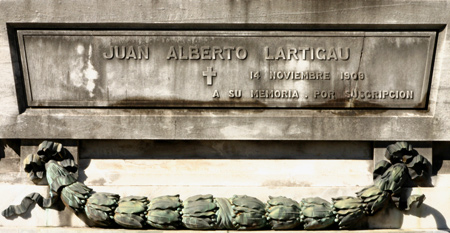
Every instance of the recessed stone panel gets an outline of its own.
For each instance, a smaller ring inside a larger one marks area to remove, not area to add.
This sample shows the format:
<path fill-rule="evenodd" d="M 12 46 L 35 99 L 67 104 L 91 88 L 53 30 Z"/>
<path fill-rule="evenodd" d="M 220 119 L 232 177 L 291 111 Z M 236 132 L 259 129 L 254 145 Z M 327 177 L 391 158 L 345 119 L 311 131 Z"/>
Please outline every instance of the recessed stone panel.
<path fill-rule="evenodd" d="M 426 109 L 436 32 L 323 32 L 227 31 L 65 31 L 19 30 L 19 41 L 29 107 L 131 107 L 262 108 L 387 108 Z"/>

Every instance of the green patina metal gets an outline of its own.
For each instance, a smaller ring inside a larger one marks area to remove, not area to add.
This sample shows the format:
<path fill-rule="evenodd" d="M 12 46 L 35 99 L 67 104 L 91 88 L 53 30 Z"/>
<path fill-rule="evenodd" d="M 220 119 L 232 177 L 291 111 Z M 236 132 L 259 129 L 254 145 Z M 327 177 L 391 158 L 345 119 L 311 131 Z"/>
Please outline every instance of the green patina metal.
<path fill-rule="evenodd" d="M 277 230 L 292 229 L 297 227 L 301 224 L 300 219 L 300 204 L 294 200 L 284 197 L 269 197 L 266 207 L 266 216 L 268 223 L 272 229 Z"/>
<path fill-rule="evenodd" d="M 304 223 L 303 228 L 307 230 L 311 230 L 324 229 L 331 226 L 334 222 L 334 217 L 332 211 L 332 207 L 331 203 L 321 198 L 317 197 L 307 198 L 302 199 L 301 204 L 301 221 Z"/>
<path fill-rule="evenodd" d="M 88 218 L 92 220 L 93 223 L 97 226 L 103 226 L 105 227 L 114 225 L 114 211 L 117 207 L 120 196 L 116 194 L 108 193 L 94 193 L 87 201 L 85 208 L 85 211 Z"/>
<path fill-rule="evenodd" d="M 76 172 L 78 168 L 70 154 L 60 143 L 45 141 L 39 145 L 37 153 L 28 155 L 23 162 L 24 168 L 32 182 L 38 182 L 42 179 L 46 178 L 50 188 L 50 198 L 46 199 L 36 192 L 25 197 L 20 205 L 12 205 L 3 211 L 2 215 L 7 218 L 25 213 L 34 202 L 44 208 L 50 207 L 60 198 L 64 204 L 74 210 L 77 214 L 85 215 L 93 226 L 108 227 L 120 227 L 136 229 L 146 228 L 169 229 L 179 229 L 184 228 L 196 230 L 254 230 L 268 228 L 277 230 L 296 229 L 314 230 L 319 229 L 356 229 L 364 227 L 361 220 L 376 213 L 387 205 L 391 199 L 399 209 L 408 210 L 413 203 L 417 203 L 418 208 L 425 199 L 425 195 L 408 195 L 404 188 L 413 185 L 425 186 L 430 185 L 431 165 L 427 159 L 417 153 L 408 142 L 398 142 L 388 146 L 385 155 L 387 159 L 377 163 L 374 170 L 374 184 L 363 189 L 354 196 L 346 196 L 333 198 L 333 204 L 319 197 L 304 198 L 299 202 L 286 197 L 270 197 L 266 204 L 256 198 L 244 195 L 236 195 L 229 199 L 216 197 L 212 195 L 198 195 L 190 197 L 182 202 L 179 195 L 162 196 L 151 199 L 143 196 L 135 196 L 121 197 L 117 194 L 96 192 L 82 183 L 78 182 Z"/>

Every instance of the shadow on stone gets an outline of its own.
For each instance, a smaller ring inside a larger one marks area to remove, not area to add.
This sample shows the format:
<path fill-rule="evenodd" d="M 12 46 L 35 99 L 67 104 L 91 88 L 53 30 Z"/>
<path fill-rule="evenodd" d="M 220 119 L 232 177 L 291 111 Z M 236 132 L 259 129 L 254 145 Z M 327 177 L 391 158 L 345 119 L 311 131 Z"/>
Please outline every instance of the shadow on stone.
<path fill-rule="evenodd" d="M 5 158 L 5 150 L 6 146 L 3 141 L 4 140 L 0 141 L 0 160 L 4 158 Z"/>
<path fill-rule="evenodd" d="M 394 204 L 393 201 L 390 201 L 389 204 L 374 215 L 368 218 L 368 227 L 372 229 L 399 229 L 402 227 L 403 223 L 403 212 L 397 209 Z"/>
<path fill-rule="evenodd" d="M 3 139 L 1 140 L 0 141 L 0 160 L 1 160 L 7 157 L 7 150 L 10 150 L 9 155 L 13 154 L 17 155 L 18 158 L 20 154 L 20 140 L 9 140 Z"/>
<path fill-rule="evenodd" d="M 417 205 L 413 205 L 410 211 L 406 211 L 404 212 L 406 215 L 410 215 L 422 218 L 432 215 L 436 223 L 436 228 L 439 229 L 447 229 L 449 228 L 447 224 L 445 216 L 440 213 L 439 211 L 429 205 L 423 204 L 418 208 Z"/>
<path fill-rule="evenodd" d="M 85 172 L 85 168 L 86 170 L 89 166 L 91 162 L 91 159 L 82 159 L 81 161 L 80 159 L 78 166 L 79 164 L 78 171 L 78 181 L 83 183 L 84 182 L 86 181 L 88 177 L 87 176 Z"/>

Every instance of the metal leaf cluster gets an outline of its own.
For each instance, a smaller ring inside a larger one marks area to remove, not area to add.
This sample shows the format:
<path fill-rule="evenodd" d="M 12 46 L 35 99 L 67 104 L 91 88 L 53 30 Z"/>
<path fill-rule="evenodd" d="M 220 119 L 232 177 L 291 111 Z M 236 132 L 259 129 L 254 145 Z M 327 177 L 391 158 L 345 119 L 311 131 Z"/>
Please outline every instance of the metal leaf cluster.
<path fill-rule="evenodd" d="M 396 194 L 400 192 L 403 185 L 409 178 L 408 170 L 405 164 L 401 163 L 397 163 L 389 167 L 382 176 L 379 176 L 374 182 L 374 186 L 377 186 L 380 190 L 385 191 L 387 191 L 391 193 Z"/>
<path fill-rule="evenodd" d="M 86 214 L 89 219 L 93 221 L 96 226 L 114 226 L 114 216 L 115 212 L 114 212 L 117 207 L 120 196 L 116 194 L 100 192 L 94 194 L 87 200 L 85 208 Z"/>
<path fill-rule="evenodd" d="M 367 206 L 360 198 L 356 197 L 345 196 L 346 197 L 333 198 L 333 212 L 336 216 L 335 221 L 338 223 L 339 229 L 355 229 L 359 228 L 360 222 L 365 215 L 364 211 Z"/>
<path fill-rule="evenodd" d="M 218 208 L 216 204 L 212 195 L 197 195 L 187 198 L 183 203 L 183 207 L 182 214 L 183 212 L 182 221 L 183 224 L 186 228 L 198 230 L 214 229 L 216 224 L 216 212 Z"/>
<path fill-rule="evenodd" d="M 179 195 L 175 195 L 171 196 L 165 195 L 167 196 L 162 196 L 151 199 L 147 207 L 148 212 L 146 216 L 147 220 L 147 224 L 155 228 L 160 229 L 177 229 L 181 224 L 181 217 L 182 203 L 179 197 Z"/>
<path fill-rule="evenodd" d="M 317 197 L 310 198 L 306 198 L 302 199 L 300 203 L 301 209 L 301 219 L 300 219 L 303 224 L 303 228 L 307 230 L 313 230 L 324 229 L 330 226 L 334 223 L 334 216 L 332 212 L 332 208 L 331 203 L 321 198 Z"/>
<path fill-rule="evenodd" d="M 232 207 L 234 211 L 233 224 L 238 230 L 254 230 L 264 228 L 266 225 L 265 208 L 265 204 L 256 198 L 245 195 L 234 195 L 230 200 Z"/>
<path fill-rule="evenodd" d="M 144 227 L 146 221 L 145 216 L 147 213 L 147 209 L 148 199 L 143 196 L 129 196 L 120 199 L 117 207 L 115 211 L 114 219 L 117 224 L 123 227 L 128 228 L 139 229 Z"/>
<path fill-rule="evenodd" d="M 300 204 L 296 201 L 286 197 L 281 196 L 279 197 L 275 197 L 269 196 L 269 200 L 267 201 L 266 210 L 266 215 L 268 223 L 272 229 L 277 230 L 292 229 L 297 228 L 301 224 L 300 219 Z"/>
<path fill-rule="evenodd" d="M 78 212 L 84 211 L 85 206 L 88 198 L 89 198 L 92 191 L 93 190 L 82 183 L 78 182 L 76 182 L 63 188 L 61 192 L 61 199 L 66 205 L 71 207 L 73 209 Z"/>
<path fill-rule="evenodd" d="M 390 198 L 390 194 L 388 191 L 384 191 L 382 190 L 378 187 L 374 185 L 365 188 L 360 191 L 356 193 L 358 198 L 360 198 L 364 204 L 366 204 L 365 208 L 364 210 L 366 215 L 372 215 L 386 205 Z"/>
<path fill-rule="evenodd" d="M 47 163 L 46 162 L 45 168 L 46 166 L 46 175 L 47 181 L 50 187 L 51 192 L 55 193 L 55 194 L 60 192 L 62 188 L 63 188 L 76 182 L 77 182 L 77 179 L 75 174 L 68 171 L 56 162 L 55 161 L 51 161 Z"/>

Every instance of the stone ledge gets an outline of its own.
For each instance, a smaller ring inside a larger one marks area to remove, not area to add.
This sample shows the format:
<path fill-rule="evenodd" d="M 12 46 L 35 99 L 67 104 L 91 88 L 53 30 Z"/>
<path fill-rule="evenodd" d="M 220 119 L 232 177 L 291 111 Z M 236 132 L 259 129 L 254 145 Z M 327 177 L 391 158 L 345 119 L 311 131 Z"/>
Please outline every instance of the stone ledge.
<path fill-rule="evenodd" d="M 228 231 L 224 230 L 210 231 L 180 230 L 153 230 L 155 229 L 147 230 L 114 229 L 88 228 L 75 228 L 43 227 L 36 227 L 32 228 L 22 227 L 0 227 L 0 232 L 5 233 L 59 233 L 62 231 L 66 233 L 107 233 L 111 232 L 116 233 L 141 233 L 145 232 L 172 233 L 189 233 L 200 232 L 209 233 L 242 232 L 246 231 Z M 445 233 L 450 232 L 449 230 L 427 229 L 375 229 L 371 230 L 338 230 L 316 231 L 295 230 L 285 231 L 275 231 L 271 230 L 253 231 L 252 232 L 264 233 L 275 232 L 291 233 L 300 232 L 326 233 L 343 232 L 379 233 Z"/>

